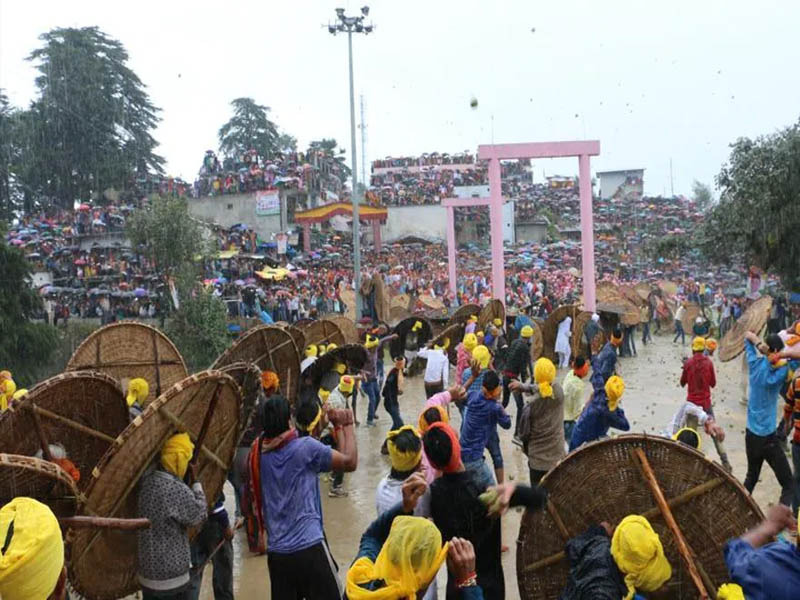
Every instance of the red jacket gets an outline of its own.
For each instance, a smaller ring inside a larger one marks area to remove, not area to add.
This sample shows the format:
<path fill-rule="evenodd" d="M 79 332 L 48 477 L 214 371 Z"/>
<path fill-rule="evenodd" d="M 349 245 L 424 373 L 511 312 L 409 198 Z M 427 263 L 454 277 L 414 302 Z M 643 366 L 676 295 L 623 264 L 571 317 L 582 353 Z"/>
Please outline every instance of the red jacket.
<path fill-rule="evenodd" d="M 687 400 L 703 408 L 704 411 L 708 412 L 711 405 L 711 388 L 716 386 L 715 372 L 711 359 L 702 353 L 694 353 L 692 357 L 686 361 L 684 365 L 680 382 L 682 387 L 688 385 Z"/>

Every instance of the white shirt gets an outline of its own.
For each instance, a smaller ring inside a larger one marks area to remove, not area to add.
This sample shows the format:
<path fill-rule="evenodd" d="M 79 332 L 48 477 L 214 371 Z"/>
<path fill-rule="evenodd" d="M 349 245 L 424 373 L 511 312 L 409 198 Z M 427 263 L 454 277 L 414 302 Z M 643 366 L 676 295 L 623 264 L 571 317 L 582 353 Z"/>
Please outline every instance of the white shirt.
<path fill-rule="evenodd" d="M 674 316 L 674 320 L 678 321 L 682 321 L 683 318 L 686 311 L 685 307 L 682 304 L 677 310 Z"/>
<path fill-rule="evenodd" d="M 442 350 L 424 348 L 419 351 L 418 356 L 428 359 L 424 379 L 425 383 L 436 383 L 441 382 L 446 389 L 448 387 L 449 379 L 449 370 L 450 364 L 448 358 Z"/>
<path fill-rule="evenodd" d="M 697 418 L 699 425 L 704 426 L 709 417 L 709 415 L 703 411 L 701 407 L 691 402 L 685 401 L 674 416 L 669 430 L 671 435 L 673 435 L 686 425 L 687 416 L 693 415 Z"/>
<path fill-rule="evenodd" d="M 311 356 L 312 357 L 307 357 L 302 361 L 300 365 L 301 373 L 303 372 L 314 363 L 317 359 L 317 357 Z"/>
<path fill-rule="evenodd" d="M 402 489 L 403 481 L 398 480 L 386 475 L 379 483 L 376 490 L 376 510 L 379 517 L 402 501 Z M 430 493 L 427 489 L 421 498 L 420 498 L 414 511 L 415 516 L 430 517 Z"/>

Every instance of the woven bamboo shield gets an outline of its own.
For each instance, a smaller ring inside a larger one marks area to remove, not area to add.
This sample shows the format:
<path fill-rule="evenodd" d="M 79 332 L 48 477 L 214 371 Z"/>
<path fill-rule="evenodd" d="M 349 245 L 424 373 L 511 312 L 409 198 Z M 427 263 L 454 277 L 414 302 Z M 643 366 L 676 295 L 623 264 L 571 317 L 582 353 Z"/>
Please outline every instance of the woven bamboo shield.
<path fill-rule="evenodd" d="M 621 315 L 620 322 L 626 326 L 633 326 L 638 325 L 641 321 L 641 316 L 639 307 L 634 303 L 626 298 L 622 304 L 626 309 L 625 313 Z M 699 312 L 699 306 L 698 308 L 698 314 Z"/>
<path fill-rule="evenodd" d="M 263 371 L 270 370 L 275 372 L 279 375 L 281 393 L 292 403 L 296 397 L 299 386 L 300 372 L 300 361 L 294 341 L 290 333 L 276 326 L 262 325 L 249 330 L 230 347 L 219 356 L 211 368 L 220 369 L 238 362 L 253 363 Z"/>
<path fill-rule="evenodd" d="M 405 347 L 406 337 L 416 323 L 420 322 L 422 327 L 418 332 L 418 340 L 421 349 L 433 336 L 433 329 L 431 323 L 426 319 L 422 317 L 413 315 L 398 323 L 391 332 L 399 337 L 392 340 L 390 348 L 392 356 L 395 356 L 399 354 L 403 354 Z"/>
<path fill-rule="evenodd" d="M 450 363 L 455 366 L 457 362 L 457 347 L 464 337 L 465 322 L 450 325 L 443 330 L 431 341 L 435 345 L 443 345 L 447 339 L 449 342 L 447 348 L 448 358 Z"/>
<path fill-rule="evenodd" d="M 542 356 L 543 346 L 544 346 L 543 339 L 542 328 L 539 323 L 533 322 L 531 326 L 533 330 L 533 334 L 531 341 L 530 353 L 532 361 L 535 361 Z"/>
<path fill-rule="evenodd" d="M 764 296 L 753 302 L 744 312 L 739 319 L 720 341 L 719 357 L 722 362 L 727 362 L 739 356 L 744 350 L 744 336 L 747 331 L 760 334 L 767 322 L 772 306 L 772 297 Z"/>
<path fill-rule="evenodd" d="M 356 374 L 362 369 L 368 358 L 366 349 L 361 344 L 347 344 L 338 347 L 320 357 L 306 369 L 303 374 L 304 387 L 309 387 L 316 391 L 320 386 L 324 377 L 330 372 L 334 370 L 335 364 L 340 363 L 345 364 L 347 368 L 347 373 Z M 338 376 L 336 380 L 338 385 Z"/>
<path fill-rule="evenodd" d="M 215 503 L 233 459 L 240 427 L 241 397 L 238 387 L 231 377 L 219 371 L 205 371 L 186 378 L 150 404 L 141 415 L 119 436 L 117 444 L 108 451 L 93 472 L 86 494 L 86 503 L 81 512 L 98 516 L 130 518 L 137 517 L 137 484 L 157 459 L 164 442 L 177 430 L 184 430 L 196 441 L 207 418 L 208 427 L 203 446 L 215 457 L 199 451 L 198 476 L 210 507 Z M 120 598 L 134 593 L 140 588 L 135 574 L 137 545 L 135 532 L 84 529 L 71 531 L 68 538 L 70 550 L 69 573 L 71 583 L 82 596 L 91 600 Z M 209 415 L 209 409 L 215 396 L 217 400 L 213 413 Z"/>
<path fill-rule="evenodd" d="M 36 499 L 49 507 L 57 517 L 73 517 L 77 512 L 79 492 L 71 477 L 57 465 L 42 459 L 11 454 L 0 454 L 0 507 L 17 497 L 28 497 Z"/>
<path fill-rule="evenodd" d="M 683 327 L 685 332 L 690 335 L 696 318 L 701 315 L 701 309 L 698 303 L 691 302 L 685 302 L 686 309 L 682 321 Z"/>
<path fill-rule="evenodd" d="M 481 310 L 480 306 L 476 304 L 465 304 L 457 309 L 450 318 L 446 326 L 448 327 L 453 324 L 462 322 L 466 323 L 470 316 L 480 314 Z"/>
<path fill-rule="evenodd" d="M 358 330 L 357 329 L 354 321 L 346 316 L 340 315 L 327 315 L 325 319 L 334 323 L 340 330 L 344 337 L 346 344 L 354 344 L 359 342 Z"/>
<path fill-rule="evenodd" d="M 144 378 L 149 383 L 150 395 L 149 400 L 157 397 L 168 390 L 171 386 L 185 378 L 188 374 L 184 360 L 175 346 L 162 332 L 148 325 L 131 321 L 123 321 L 102 327 L 91 334 L 74 352 L 67 365 L 65 371 L 80 371 L 87 370 L 103 372 L 122 382 L 134 378 Z"/>
<path fill-rule="evenodd" d="M 412 315 L 405 307 L 398 306 L 394 306 L 389 310 L 388 321 L 389 324 L 397 324 L 404 319 Z"/>
<path fill-rule="evenodd" d="M 69 460 L 73 462 L 82 475 L 77 485 L 82 491 L 88 484 L 92 470 L 116 439 L 129 424 L 129 412 L 120 387 L 116 380 L 105 374 L 93 372 L 62 373 L 39 384 L 0 417 L 0 452 L 19 455 L 32 456 L 42 448 L 42 439 L 38 436 L 34 414 L 38 414 L 42 434 L 47 444 L 61 444 L 65 449 Z"/>
<path fill-rule="evenodd" d="M 306 348 L 305 335 L 301 329 L 292 325 L 287 324 L 282 328 L 289 333 L 294 340 L 298 355 L 298 359 L 302 362 L 305 355 L 304 353 Z"/>
<path fill-rule="evenodd" d="M 496 318 L 500 318 L 505 324 L 505 309 L 501 300 L 497 299 L 493 299 L 482 308 L 478 318 L 478 323 L 477 327 L 479 331 L 486 331 L 486 327 Z"/>
<path fill-rule="evenodd" d="M 572 354 L 575 356 L 582 356 L 587 357 L 587 346 L 584 334 L 585 325 L 591 320 L 592 313 L 588 311 L 582 311 L 577 314 L 572 323 L 572 333 L 571 344 Z"/>
<path fill-rule="evenodd" d="M 570 454 L 541 480 L 549 495 L 547 509 L 523 514 L 517 549 L 517 569 L 520 597 L 527 600 L 559 599 L 567 580 L 569 565 L 564 553 L 566 540 L 582 533 L 591 525 L 606 521 L 615 526 L 628 514 L 645 515 L 659 536 L 673 570 L 665 597 L 677 599 L 696 599 L 699 594 L 678 551 L 673 533 L 668 528 L 654 496 L 655 485 L 660 489 L 698 567 L 707 574 L 714 589 L 708 590 L 708 597 L 715 597 L 716 587 L 729 580 L 722 550 L 727 540 L 741 535 L 764 519 L 761 511 L 739 482 L 722 468 L 694 449 L 666 438 L 638 434 L 622 436 L 589 444 Z M 645 476 L 648 467 L 655 476 L 653 481 Z"/>
<path fill-rule="evenodd" d="M 306 344 L 313 344 L 317 345 L 322 344 L 327 345 L 334 342 L 337 346 L 343 345 L 346 343 L 344 335 L 338 325 L 330 319 L 326 318 L 312 321 L 301 328 L 305 335 Z"/>
<path fill-rule="evenodd" d="M 373 286 L 375 293 L 375 309 L 377 313 L 378 320 L 382 321 L 387 319 L 389 314 L 389 308 L 390 304 L 384 284 L 383 278 L 380 273 L 376 272 L 373 276 Z"/>
<path fill-rule="evenodd" d="M 263 396 L 263 389 L 261 383 L 261 370 L 253 363 L 240 363 L 232 364 L 222 368 L 221 371 L 232 377 L 239 387 L 242 399 L 240 418 L 240 431 L 237 437 L 237 446 L 249 423 L 259 399 Z"/>
<path fill-rule="evenodd" d="M 638 282 L 634 287 L 634 289 L 641 299 L 647 302 L 652 292 L 652 286 L 646 282 Z"/>

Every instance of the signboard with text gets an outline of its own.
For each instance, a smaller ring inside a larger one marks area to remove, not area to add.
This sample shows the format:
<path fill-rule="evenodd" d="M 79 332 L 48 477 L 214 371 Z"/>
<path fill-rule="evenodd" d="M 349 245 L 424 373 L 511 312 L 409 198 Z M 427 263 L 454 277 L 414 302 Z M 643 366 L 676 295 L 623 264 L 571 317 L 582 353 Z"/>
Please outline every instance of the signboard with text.
<path fill-rule="evenodd" d="M 280 215 L 280 198 L 278 190 L 261 192 L 256 194 L 256 205 L 255 212 L 257 216 L 261 216 Z"/>

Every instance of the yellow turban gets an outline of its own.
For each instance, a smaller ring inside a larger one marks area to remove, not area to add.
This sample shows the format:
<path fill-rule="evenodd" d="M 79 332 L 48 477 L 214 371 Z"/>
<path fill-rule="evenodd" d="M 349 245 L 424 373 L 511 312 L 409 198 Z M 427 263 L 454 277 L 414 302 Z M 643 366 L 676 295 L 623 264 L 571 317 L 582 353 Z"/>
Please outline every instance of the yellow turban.
<path fill-rule="evenodd" d="M 436 344 L 434 345 L 435 349 L 445 351 L 448 349 L 450 341 L 449 338 L 445 338 L 441 344 Z"/>
<path fill-rule="evenodd" d="M 491 355 L 489 350 L 486 346 L 482 345 L 477 345 L 472 352 L 472 358 L 478 362 L 481 369 L 487 369 L 491 360 Z"/>
<path fill-rule="evenodd" d="M 28 390 L 24 388 L 18 390 L 13 394 L 12 399 L 15 401 L 17 401 L 24 397 L 28 392 Z"/>
<path fill-rule="evenodd" d="M 361 557 L 352 565 L 347 574 L 346 593 L 349 600 L 415 600 L 418 591 L 425 588 L 433 579 L 447 555 L 449 544 L 442 544 L 441 533 L 431 521 L 422 517 L 398 516 L 394 520 L 389 534 L 375 562 L 366 557 Z M 385 582 L 385 586 L 373 591 L 360 586 L 378 580 Z"/>
<path fill-rule="evenodd" d="M 342 393 L 347 394 L 352 393 L 355 383 L 353 377 L 349 376 L 343 376 L 340 380 L 339 384 L 339 388 Z"/>
<path fill-rule="evenodd" d="M 678 441 L 679 436 L 684 432 L 691 432 L 695 437 L 697 444 L 696 446 L 691 446 L 699 450 L 700 450 L 701 446 L 701 438 L 697 431 L 689 427 L 683 427 L 676 432 L 672 437 L 673 440 Z"/>
<path fill-rule="evenodd" d="M 498 318 L 494 318 L 496 319 L 493 319 L 493 324 L 498 327 L 501 327 L 502 325 L 502 319 Z"/>
<path fill-rule="evenodd" d="M 522 338 L 527 339 L 533 336 L 533 329 L 530 325 L 526 325 L 521 329 L 520 334 Z"/>
<path fill-rule="evenodd" d="M 423 325 L 421 321 L 416 321 L 412 327 L 410 331 L 414 332 L 418 331 L 422 329 Z"/>
<path fill-rule="evenodd" d="M 721 585 L 717 592 L 716 600 L 746 600 L 742 589 L 738 584 L 732 583 L 726 583 Z"/>
<path fill-rule="evenodd" d="M 464 336 L 462 343 L 465 349 L 466 350 L 471 353 L 475 348 L 478 344 L 476 335 L 473 333 L 469 333 Z"/>
<path fill-rule="evenodd" d="M 144 378 L 135 378 L 129 381 L 126 401 L 128 406 L 130 407 L 136 403 L 141 404 L 146 400 L 149 395 L 149 384 Z"/>
<path fill-rule="evenodd" d="M 327 349 L 325 345 L 323 344 L 321 344 L 317 346 L 318 350 L 318 356 L 321 356 L 325 354 Z"/>
<path fill-rule="evenodd" d="M 693 339 L 691 347 L 693 352 L 701 352 L 705 350 L 705 339 L 698 336 Z"/>
<path fill-rule="evenodd" d="M 618 403 L 624 392 L 625 386 L 624 382 L 621 377 L 614 375 L 608 379 L 604 387 L 608 401 L 608 408 L 612 411 L 616 410 Z"/>
<path fill-rule="evenodd" d="M 334 365 L 334 371 L 335 371 L 341 375 L 345 374 L 347 370 L 347 367 L 345 363 L 340 362 L 336 362 Z"/>
<path fill-rule="evenodd" d="M 554 364 L 549 359 L 542 357 L 537 360 L 534 366 L 534 379 L 539 387 L 539 392 L 542 397 L 553 397 L 552 383 L 556 375 L 556 370 Z"/>
<path fill-rule="evenodd" d="M 307 358 L 316 357 L 318 353 L 318 347 L 314 345 L 310 345 L 306 347 L 305 352 L 305 357 Z"/>
<path fill-rule="evenodd" d="M 0 380 L 0 412 L 4 411 L 8 409 L 9 403 L 16 391 L 16 384 L 12 379 L 8 379 Z"/>
<path fill-rule="evenodd" d="M 413 470 L 419 464 L 421 459 L 422 449 L 421 444 L 419 449 L 415 452 L 402 452 L 395 447 L 394 438 L 403 431 L 411 431 L 418 437 L 420 436 L 412 426 L 407 425 L 395 430 L 387 432 L 386 440 L 392 468 L 399 472 L 405 472 Z"/>
<path fill-rule="evenodd" d="M 378 338 L 367 333 L 364 345 L 366 349 L 372 349 L 378 347 L 379 343 L 380 343 Z"/>
<path fill-rule="evenodd" d="M 330 391 L 323 388 L 318 389 L 318 397 L 323 404 L 325 404 L 328 400 L 330 395 Z"/>
<path fill-rule="evenodd" d="M 329 343 L 325 349 L 325 353 L 329 353 L 338 347 L 337 344 L 333 343 Z"/>
<path fill-rule="evenodd" d="M 164 469 L 181 479 L 183 479 L 185 475 L 194 450 L 194 445 L 187 433 L 180 433 L 169 438 L 164 445 L 161 452 L 161 464 Z"/>
<path fill-rule="evenodd" d="M 430 408 L 436 409 L 439 415 L 439 420 L 445 424 L 449 423 L 449 416 L 446 409 L 440 405 L 435 405 L 423 411 L 420 415 L 418 421 L 419 431 L 423 434 L 427 432 L 431 424 L 427 420 L 425 416 Z"/>
<path fill-rule="evenodd" d="M 44 600 L 52 594 L 59 580 L 64 564 L 64 546 L 58 521 L 49 507 L 31 498 L 17 497 L 0 509 L 0 542 L 2 549 L 0 556 L 0 595 L 5 600 Z M 13 523 L 13 531 L 9 531 Z"/>
<path fill-rule="evenodd" d="M 475 323 L 479 320 L 478 319 L 477 315 L 473 314 L 474 315 L 470 315 L 470 316 L 468 319 L 469 322 Z"/>
<path fill-rule="evenodd" d="M 666 558 L 659 537 L 654 531 L 646 518 L 638 515 L 629 515 L 622 520 L 615 530 L 611 543 L 611 554 L 623 575 L 628 592 L 624 600 L 632 600 L 636 589 L 649 592 L 659 589 L 671 576 L 671 566 Z"/>

